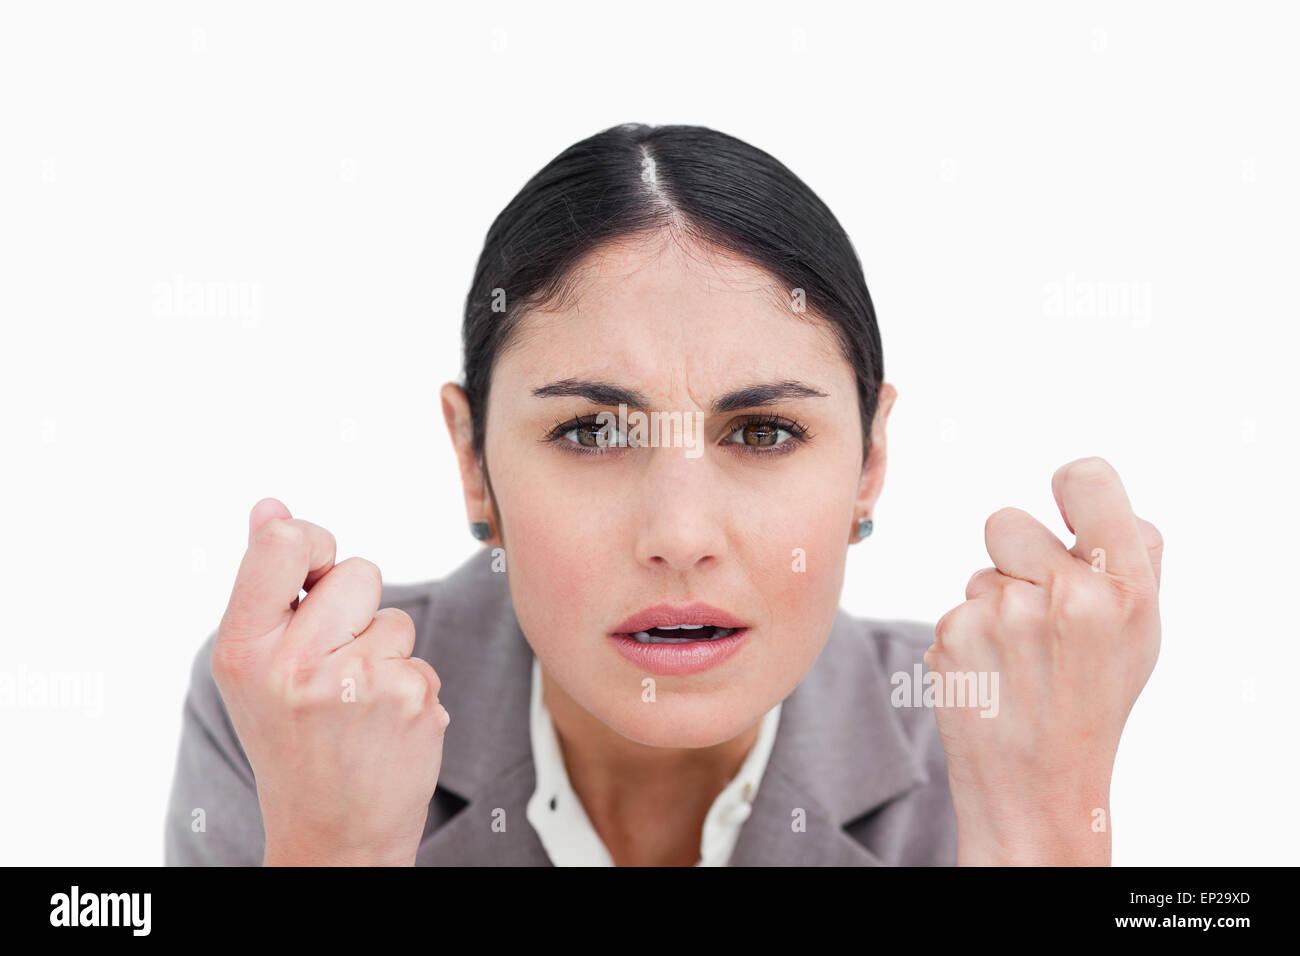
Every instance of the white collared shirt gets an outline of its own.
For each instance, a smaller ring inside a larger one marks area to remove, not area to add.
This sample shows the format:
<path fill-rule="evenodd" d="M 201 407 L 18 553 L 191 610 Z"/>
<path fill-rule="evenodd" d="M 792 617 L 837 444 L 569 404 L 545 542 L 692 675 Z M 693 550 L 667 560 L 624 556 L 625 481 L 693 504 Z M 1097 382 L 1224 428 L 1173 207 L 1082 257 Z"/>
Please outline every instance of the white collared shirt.
<path fill-rule="evenodd" d="M 530 733 L 537 786 L 526 807 L 526 814 L 554 866 L 613 866 L 612 857 L 591 823 L 569 779 L 551 717 L 543 702 L 540 662 L 533 657 L 530 711 Z M 696 866 L 726 866 L 743 824 L 748 817 L 775 740 L 781 708 L 780 701 L 762 718 L 758 738 L 737 774 L 714 800 L 707 814 L 701 836 L 701 856 Z"/>

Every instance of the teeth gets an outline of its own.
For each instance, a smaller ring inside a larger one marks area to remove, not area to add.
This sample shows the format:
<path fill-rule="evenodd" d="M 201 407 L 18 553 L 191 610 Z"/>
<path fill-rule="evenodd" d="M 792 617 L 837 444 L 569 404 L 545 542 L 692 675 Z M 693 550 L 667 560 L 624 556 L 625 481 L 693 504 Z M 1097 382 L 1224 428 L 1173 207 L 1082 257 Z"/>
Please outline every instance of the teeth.
<path fill-rule="evenodd" d="M 712 640 L 732 634 L 736 629 L 717 627 L 711 627 L 712 634 L 696 638 L 688 637 L 665 637 L 651 634 L 647 631 L 637 632 L 629 636 L 642 643 L 687 643 L 699 640 Z M 657 630 L 675 630 L 679 629 L 696 630 L 703 629 L 705 625 L 681 625 L 677 626 L 659 626 Z"/>

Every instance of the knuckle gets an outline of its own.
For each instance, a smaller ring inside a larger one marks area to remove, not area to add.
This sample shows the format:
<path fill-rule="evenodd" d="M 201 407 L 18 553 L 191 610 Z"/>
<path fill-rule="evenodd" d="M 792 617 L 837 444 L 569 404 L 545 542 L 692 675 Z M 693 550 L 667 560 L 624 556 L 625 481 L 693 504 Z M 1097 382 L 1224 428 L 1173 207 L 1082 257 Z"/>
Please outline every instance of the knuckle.
<path fill-rule="evenodd" d="M 1052 601 L 1059 619 L 1068 626 L 1082 625 L 1096 619 L 1103 610 L 1104 595 L 1090 578 L 1084 578 L 1077 574 L 1062 574 L 1055 577 L 1051 583 Z"/>
<path fill-rule="evenodd" d="M 394 652 L 404 658 L 408 658 L 413 650 L 416 639 L 415 622 L 401 609 L 390 607 L 376 609 L 370 623 L 361 636 L 364 640 L 360 642 L 369 649 L 368 653 L 383 649 L 387 658 L 391 659 Z"/>
<path fill-rule="evenodd" d="M 276 700 L 293 706 L 297 701 L 298 693 L 294 685 L 296 678 L 295 669 L 282 659 L 277 657 L 270 662 L 265 675 L 267 687 Z"/>
<path fill-rule="evenodd" d="M 402 706 L 405 713 L 413 717 L 430 710 L 438 694 L 425 673 L 419 667 L 403 666 L 395 670 L 392 681 L 388 685 L 390 692 Z"/>
<path fill-rule="evenodd" d="M 996 576 L 997 572 L 995 568 L 983 568 L 973 573 L 968 580 L 965 591 L 967 600 L 972 598 L 977 590 L 981 589 L 989 579 Z"/>
<path fill-rule="evenodd" d="M 382 590 L 382 575 L 378 565 L 364 558 L 354 556 L 350 557 L 339 563 L 334 570 L 344 570 L 346 576 L 364 584 L 371 589 L 377 591 Z"/>
<path fill-rule="evenodd" d="M 435 696 L 441 692 L 441 680 L 435 669 L 426 661 L 420 658 L 413 657 L 409 659 L 408 663 L 415 669 L 425 677 Z"/>
<path fill-rule="evenodd" d="M 292 711 L 305 710 L 320 702 L 317 677 L 318 671 L 317 663 L 292 653 L 280 653 L 272 656 L 267 669 L 267 681 L 271 692 L 280 703 Z"/>
<path fill-rule="evenodd" d="M 1158 588 L 1153 575 L 1139 578 L 1127 578 L 1117 579 L 1112 582 L 1112 592 L 1123 616 L 1128 617 L 1144 611 L 1149 607 L 1155 604 L 1158 598 Z"/>
<path fill-rule="evenodd" d="M 408 612 L 403 609 L 395 607 L 380 608 L 377 613 L 389 619 L 389 624 L 397 635 L 404 637 L 414 637 L 416 630 L 415 622 Z"/>
<path fill-rule="evenodd" d="M 960 629 L 960 620 L 962 609 L 966 605 L 959 605 L 945 613 L 936 623 L 935 630 L 937 643 L 944 648 L 950 648 L 959 642 L 961 634 Z"/>
<path fill-rule="evenodd" d="M 315 547 L 321 547 L 328 552 L 331 562 L 337 554 L 337 540 L 333 533 L 324 527 L 308 522 L 301 522 L 304 529 L 304 549 L 311 550 Z"/>
<path fill-rule="evenodd" d="M 313 535 L 318 537 L 327 542 L 333 547 L 336 543 L 336 539 L 332 532 L 320 525 L 307 521 L 299 519 L 294 519 L 296 523 L 303 529 L 304 535 Z"/>
<path fill-rule="evenodd" d="M 274 518 L 266 522 L 255 534 L 254 542 L 269 550 L 279 552 L 300 549 L 305 543 L 305 533 L 292 519 Z"/>
<path fill-rule="evenodd" d="M 936 622 L 935 627 L 935 636 L 937 644 L 944 644 L 949 636 L 951 627 L 951 619 L 952 611 L 944 613 Z"/>
<path fill-rule="evenodd" d="M 337 674 L 337 679 L 330 682 L 330 693 L 332 694 L 343 687 L 345 681 L 353 680 L 356 700 L 365 702 L 370 699 L 378 682 L 376 672 L 376 663 L 367 654 L 350 655 L 346 660 L 347 664 Z"/>
<path fill-rule="evenodd" d="M 1164 539 L 1162 534 L 1159 530 L 1156 525 L 1149 521 L 1139 518 L 1138 522 L 1148 546 L 1148 548 L 1155 549 L 1163 549 L 1164 543 Z"/>
<path fill-rule="evenodd" d="M 1013 630 L 1022 630 L 1033 626 L 1038 616 L 1038 607 L 1033 595 L 1024 588 L 1017 586 L 1013 583 L 1001 590 L 998 607 L 999 619 Z"/>

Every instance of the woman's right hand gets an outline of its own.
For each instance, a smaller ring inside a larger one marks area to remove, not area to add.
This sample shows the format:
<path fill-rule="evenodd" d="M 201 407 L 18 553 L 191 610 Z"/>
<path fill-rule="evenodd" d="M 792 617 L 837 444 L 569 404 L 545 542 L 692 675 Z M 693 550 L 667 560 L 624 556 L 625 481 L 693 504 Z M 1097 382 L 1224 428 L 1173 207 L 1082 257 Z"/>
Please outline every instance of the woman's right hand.
<path fill-rule="evenodd" d="M 407 613 L 393 607 L 380 610 L 382 583 L 378 567 L 362 558 L 349 558 L 335 565 L 335 540 L 327 530 L 296 518 L 276 499 L 263 499 L 250 513 L 249 542 L 211 654 L 212 673 L 255 776 L 266 839 L 265 865 L 412 865 L 422 835 L 441 765 L 444 734 L 450 718 L 438 699 L 440 680 L 428 662 L 410 656 L 415 640 L 415 626 Z"/>

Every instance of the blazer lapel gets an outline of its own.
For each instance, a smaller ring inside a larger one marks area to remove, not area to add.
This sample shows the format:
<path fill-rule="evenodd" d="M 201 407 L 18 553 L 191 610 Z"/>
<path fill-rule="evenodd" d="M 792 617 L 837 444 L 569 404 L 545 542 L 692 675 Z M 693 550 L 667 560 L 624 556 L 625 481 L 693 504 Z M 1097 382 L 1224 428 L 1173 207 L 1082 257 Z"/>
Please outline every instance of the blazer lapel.
<path fill-rule="evenodd" d="M 929 779 L 889 701 L 890 684 L 868 635 L 855 620 L 840 608 L 820 657 L 783 704 L 776 741 L 753 804 L 751 815 L 743 826 L 729 864 L 734 866 L 797 865 L 819 866 L 882 865 L 882 860 L 845 831 L 843 827 Z"/>
<path fill-rule="evenodd" d="M 468 803 L 446 823 L 423 839 L 417 853 L 416 864 L 432 866 L 550 866 L 551 861 L 525 814 L 525 808 L 534 788 L 534 768 L 530 757 L 488 781 Z"/>
<path fill-rule="evenodd" d="M 419 631 L 413 653 L 429 661 L 441 678 L 439 697 L 453 718 L 445 736 L 438 790 L 466 802 L 452 818 L 425 836 L 417 852 L 418 865 L 550 865 L 550 860 L 524 813 L 535 783 L 528 721 L 533 653 L 517 623 L 504 570 L 495 570 L 492 550 L 482 549 L 439 583 L 431 611 Z"/>

